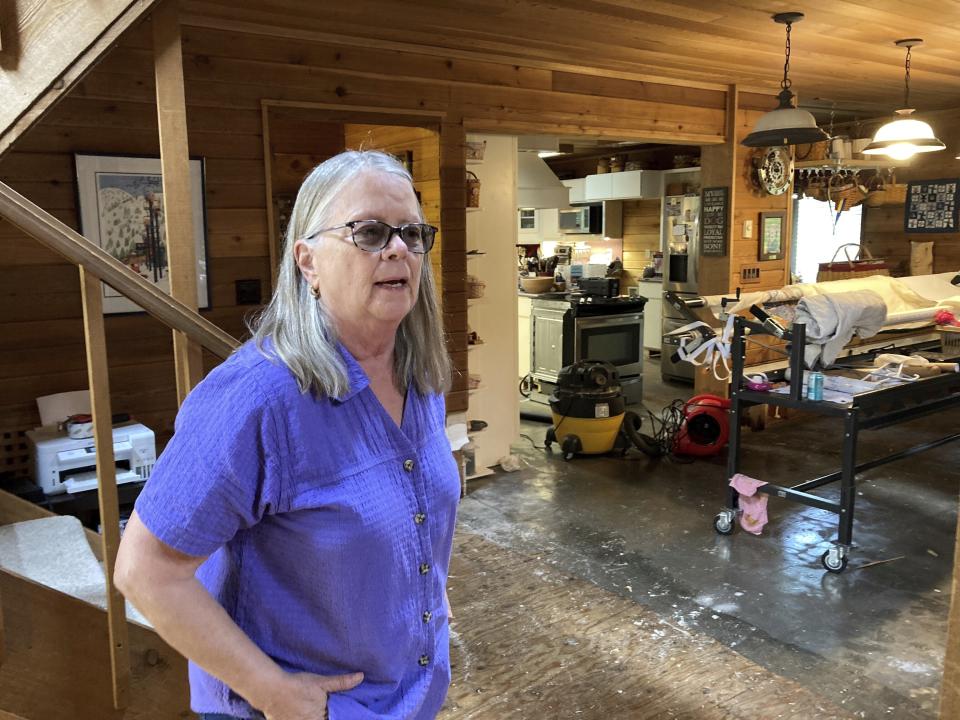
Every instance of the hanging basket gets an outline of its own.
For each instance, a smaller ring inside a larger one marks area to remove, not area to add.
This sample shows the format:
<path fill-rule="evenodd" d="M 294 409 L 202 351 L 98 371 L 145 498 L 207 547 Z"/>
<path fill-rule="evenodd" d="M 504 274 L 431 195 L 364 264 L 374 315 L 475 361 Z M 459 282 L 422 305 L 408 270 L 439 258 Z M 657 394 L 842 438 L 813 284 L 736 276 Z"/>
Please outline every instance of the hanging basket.
<path fill-rule="evenodd" d="M 467 275 L 466 279 L 467 295 L 468 299 L 478 299 L 484 297 L 486 282 L 472 275 Z"/>
<path fill-rule="evenodd" d="M 885 205 L 900 205 L 905 204 L 907 187 L 907 183 L 897 183 L 894 175 L 891 171 L 888 181 L 884 181 L 879 175 L 875 185 L 871 189 L 865 204 L 870 207 L 879 207 Z"/>
<path fill-rule="evenodd" d="M 831 176 L 826 186 L 827 200 L 840 210 L 848 210 L 864 202 L 868 195 L 868 189 L 861 184 L 856 176 L 845 176 L 838 173 Z"/>
<path fill-rule="evenodd" d="M 476 175 L 471 171 L 466 171 L 466 207 L 471 208 L 480 208 L 480 182 Z"/>

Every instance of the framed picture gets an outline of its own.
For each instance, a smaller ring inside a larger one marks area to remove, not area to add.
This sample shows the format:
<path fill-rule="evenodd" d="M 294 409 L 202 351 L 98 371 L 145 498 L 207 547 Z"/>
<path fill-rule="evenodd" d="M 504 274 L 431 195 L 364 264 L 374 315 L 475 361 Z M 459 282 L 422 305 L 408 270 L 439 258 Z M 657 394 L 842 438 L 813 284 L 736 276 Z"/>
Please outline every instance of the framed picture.
<path fill-rule="evenodd" d="M 758 260 L 765 261 L 782 259 L 784 255 L 784 239 L 786 216 L 785 211 L 760 212 L 760 231 L 759 236 L 760 240 Z"/>
<path fill-rule="evenodd" d="M 960 178 L 915 181 L 909 182 L 905 200 L 904 231 L 908 233 L 955 233 L 960 231 Z"/>
<path fill-rule="evenodd" d="M 75 154 L 80 230 L 83 235 L 126 265 L 133 271 L 169 294 L 169 275 L 165 228 L 165 213 L 160 159 L 156 158 Z M 206 246 L 203 159 L 190 159 L 191 192 L 199 308 L 209 308 L 208 278 L 206 264 Z M 141 308 L 104 283 L 103 288 L 103 314 L 142 312 Z"/>

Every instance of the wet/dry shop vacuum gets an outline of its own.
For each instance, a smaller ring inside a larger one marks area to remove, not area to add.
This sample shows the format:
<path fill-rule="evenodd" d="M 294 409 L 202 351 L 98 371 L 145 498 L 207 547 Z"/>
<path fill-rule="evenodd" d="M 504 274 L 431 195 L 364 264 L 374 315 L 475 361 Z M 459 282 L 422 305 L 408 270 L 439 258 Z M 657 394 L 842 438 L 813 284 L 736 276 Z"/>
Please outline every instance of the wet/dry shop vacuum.
<path fill-rule="evenodd" d="M 712 395 L 700 395 L 688 401 L 677 400 L 664 411 L 656 431 L 657 421 L 652 418 L 654 437 L 641 433 L 641 416 L 625 409 L 625 401 L 616 368 L 608 362 L 584 360 L 565 367 L 559 372 L 557 385 L 549 400 L 553 424 L 546 432 L 545 447 L 559 442 L 565 461 L 579 454 L 596 455 L 618 450 L 624 454 L 631 446 L 652 457 L 684 455 L 706 457 L 717 453 L 726 445 L 728 433 L 726 418 L 729 401 Z"/>
<path fill-rule="evenodd" d="M 560 369 L 556 387 L 549 399 L 553 425 L 547 432 L 545 442 L 548 448 L 555 442 L 559 442 L 565 459 L 570 460 L 577 454 L 603 454 L 611 451 L 623 440 L 621 430 L 625 413 L 625 402 L 616 369 L 611 363 L 584 359 Z"/>
<path fill-rule="evenodd" d="M 663 441 L 640 433 L 641 419 L 635 412 L 625 410 L 625 399 L 616 368 L 610 363 L 593 360 L 582 360 L 565 367 L 559 373 L 556 387 L 549 400 L 554 425 L 546 433 L 545 444 L 548 449 L 555 442 L 559 442 L 565 460 L 570 460 L 577 454 L 597 455 L 617 450 L 625 454 L 630 447 L 635 447 L 646 454 L 656 458 L 666 453 Z"/>

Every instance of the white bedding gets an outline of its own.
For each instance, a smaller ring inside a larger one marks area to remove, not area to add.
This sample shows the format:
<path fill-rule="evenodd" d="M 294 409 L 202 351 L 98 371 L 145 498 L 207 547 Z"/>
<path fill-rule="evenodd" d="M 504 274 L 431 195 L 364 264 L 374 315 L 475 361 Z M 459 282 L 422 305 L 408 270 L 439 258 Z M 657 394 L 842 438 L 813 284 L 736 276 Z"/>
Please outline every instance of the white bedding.
<path fill-rule="evenodd" d="M 878 294 L 887 306 L 887 312 L 883 327 L 906 329 L 932 324 L 935 313 L 940 309 L 946 309 L 960 316 L 960 288 L 949 282 L 959 273 L 950 272 L 932 275 L 898 278 L 879 276 L 815 283 L 789 285 L 779 289 L 746 294 L 727 312 L 736 312 L 747 309 L 754 304 L 760 305 L 795 301 L 805 297 L 870 290 Z M 706 299 L 710 306 L 719 312 L 720 296 L 714 296 Z"/>

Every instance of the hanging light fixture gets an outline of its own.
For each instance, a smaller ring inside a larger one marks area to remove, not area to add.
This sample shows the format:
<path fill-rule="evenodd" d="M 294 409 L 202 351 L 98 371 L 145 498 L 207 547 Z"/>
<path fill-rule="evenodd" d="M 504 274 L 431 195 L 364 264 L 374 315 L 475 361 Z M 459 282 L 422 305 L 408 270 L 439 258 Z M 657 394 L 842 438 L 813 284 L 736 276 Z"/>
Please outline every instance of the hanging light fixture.
<path fill-rule="evenodd" d="M 795 95 L 790 91 L 791 83 L 789 73 L 791 46 L 790 40 L 792 24 L 804 18 L 803 13 L 791 12 L 774 14 L 772 20 L 786 26 L 785 62 L 778 107 L 759 118 L 751 133 L 742 141 L 742 145 L 749 147 L 763 147 L 812 143 L 827 140 L 829 136 L 817 126 L 816 121 L 811 113 L 797 108 L 794 103 Z"/>
<path fill-rule="evenodd" d="M 945 149 L 944 143 L 936 138 L 931 127 L 928 123 L 908 117 L 914 112 L 909 103 L 911 49 L 923 43 L 922 39 L 912 38 L 895 41 L 897 46 L 907 48 L 905 63 L 905 94 L 904 107 L 896 111 L 899 118 L 884 125 L 877 131 L 871 143 L 862 152 L 866 155 L 885 155 L 896 160 L 907 160 L 917 153 L 938 151 Z"/>

